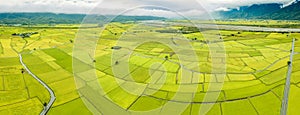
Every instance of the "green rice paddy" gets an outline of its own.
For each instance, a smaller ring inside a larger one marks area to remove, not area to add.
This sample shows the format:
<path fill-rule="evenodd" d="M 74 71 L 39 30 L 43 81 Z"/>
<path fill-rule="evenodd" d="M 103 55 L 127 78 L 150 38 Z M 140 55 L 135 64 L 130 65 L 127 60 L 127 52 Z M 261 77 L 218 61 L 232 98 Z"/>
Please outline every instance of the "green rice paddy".
<path fill-rule="evenodd" d="M 87 86 L 91 88 L 102 87 L 102 92 L 100 96 L 107 100 L 101 104 L 112 103 L 122 110 L 129 112 L 154 110 L 167 111 L 171 114 L 198 114 L 202 107 L 209 105 L 211 108 L 207 114 L 222 114 L 226 115 L 235 114 L 280 114 L 281 104 L 287 69 L 292 41 L 291 37 L 300 38 L 300 33 L 284 33 L 252 32 L 204 30 L 199 33 L 189 33 L 178 35 L 187 39 L 189 45 L 179 39 L 170 40 L 179 36 L 173 34 L 161 32 L 156 30 L 180 29 L 184 27 L 179 25 L 170 28 L 150 26 L 132 23 L 112 23 L 107 25 L 99 37 L 95 53 L 87 52 L 91 57 L 85 60 L 72 58 L 74 45 L 73 41 L 78 30 L 67 28 L 39 28 L 5 27 L 0 28 L 3 32 L 0 37 L 0 114 L 39 114 L 43 109 L 43 104 L 49 102 L 50 96 L 47 90 L 26 72 L 22 72 L 23 67 L 19 62 L 18 54 L 22 53 L 24 62 L 32 72 L 46 83 L 55 92 L 56 100 L 48 114 L 91 114 L 95 112 L 102 113 L 101 108 L 94 105 L 93 101 L 79 93 L 78 89 Z M 298 113 L 300 90 L 300 70 L 298 66 L 300 62 L 300 42 L 296 41 L 293 69 L 288 107 L 288 114 L 293 115 Z M 222 38 L 226 60 L 219 58 L 211 59 L 210 44 L 222 44 L 220 43 L 206 43 L 207 37 L 218 36 L 219 33 Z M 36 30 L 39 34 L 24 39 L 10 35 L 16 32 L 30 32 Z M 214 72 L 217 68 L 214 62 L 218 62 L 221 66 L 225 64 L 224 78 L 219 77 L 219 73 Z M 140 44 L 136 41 L 153 38 L 155 40 L 166 40 L 170 44 L 165 44 L 157 42 L 149 42 Z M 88 28 L 85 36 L 90 37 L 96 36 L 98 28 Z M 169 110 L 165 106 L 169 103 L 179 106 L 188 105 L 183 108 Z M 217 99 L 205 99 L 205 94 L 214 94 L 218 95 Z M 212 89 L 208 86 L 223 84 L 220 89 Z M 73 63 L 82 65 L 74 72 Z M 116 50 L 111 48 L 119 44 L 122 49 Z M 81 80 L 82 84 L 74 79 L 75 74 Z M 85 76 L 96 73 L 97 77 Z M 184 49 L 185 46 L 191 46 L 191 49 Z M 88 109 L 85 105 L 90 105 Z M 218 22 L 224 24 L 226 22 Z M 192 57 L 194 54 L 196 59 Z"/>

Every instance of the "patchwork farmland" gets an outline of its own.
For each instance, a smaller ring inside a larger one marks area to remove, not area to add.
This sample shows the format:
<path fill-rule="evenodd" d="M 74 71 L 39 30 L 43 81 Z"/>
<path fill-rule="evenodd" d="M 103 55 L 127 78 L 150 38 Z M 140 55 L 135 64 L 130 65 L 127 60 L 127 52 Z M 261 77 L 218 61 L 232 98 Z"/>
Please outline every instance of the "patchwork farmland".
<path fill-rule="evenodd" d="M 121 110 L 131 113 L 155 110 L 172 114 L 197 114 L 202 111 L 201 107 L 208 106 L 212 108 L 206 114 L 280 114 L 288 69 L 288 62 L 291 55 L 292 43 L 292 38 L 300 39 L 300 33 L 286 33 L 264 32 L 204 29 L 200 31 L 194 31 L 194 28 L 181 25 L 158 26 L 146 23 L 121 23 L 113 22 L 102 27 L 84 28 L 75 28 L 71 25 L 59 28 L 51 27 L 0 27 L 0 114 L 21 114 L 25 112 L 29 114 L 39 114 L 44 110 L 44 106 L 49 103 L 50 95 L 46 88 L 29 74 L 19 61 L 18 53 L 22 55 L 23 59 L 29 70 L 47 84 L 55 94 L 56 100 L 47 114 L 80 114 L 105 113 L 104 107 L 95 105 L 99 101 L 103 105 L 113 105 Z M 300 69 L 297 65 L 300 61 L 300 43 L 296 39 L 292 74 L 291 81 L 288 106 L 288 114 L 295 114 L 300 113 L 298 109 L 300 92 Z M 82 55 L 89 55 L 90 58 L 84 59 L 73 57 L 78 40 L 78 32 L 89 38 L 96 38 L 100 40 L 95 43 L 96 47 L 95 51 L 82 52 Z M 85 95 L 84 88 L 98 89 L 99 85 L 102 89 L 98 96 L 107 101 L 93 100 Z M 23 32 L 39 32 L 27 38 L 18 37 L 10 34 Z M 219 53 L 214 52 L 214 46 L 219 46 L 223 49 Z M 170 103 L 175 106 L 170 110 L 165 106 Z M 217 96 L 216 99 L 207 97 L 207 95 Z M 221 85 L 223 86 L 218 88 L 211 87 Z M 96 77 L 88 76 L 95 73 Z M 79 64 L 79 67 L 73 64 Z"/>

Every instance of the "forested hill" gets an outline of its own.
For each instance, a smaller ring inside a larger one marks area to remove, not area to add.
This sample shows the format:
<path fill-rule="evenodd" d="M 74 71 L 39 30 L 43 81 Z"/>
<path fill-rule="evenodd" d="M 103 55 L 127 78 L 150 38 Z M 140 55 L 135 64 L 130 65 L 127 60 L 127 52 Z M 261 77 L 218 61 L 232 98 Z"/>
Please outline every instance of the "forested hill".
<path fill-rule="evenodd" d="M 241 7 L 238 9 L 233 9 L 229 11 L 221 11 L 216 13 L 217 17 L 223 19 L 264 19 L 283 20 L 300 20 L 300 2 L 297 1 L 292 4 L 288 6 L 284 7 L 282 7 L 282 4 L 272 3 L 274 4 L 256 4 L 249 6 L 245 6 Z"/>
<path fill-rule="evenodd" d="M 270 18 L 272 19 L 287 20 L 300 20 L 300 2 L 296 2 L 288 6 L 283 8 L 278 11 L 271 14 L 270 14 L 260 17 L 266 19 Z"/>
<path fill-rule="evenodd" d="M 80 24 L 87 15 L 83 14 L 65 14 L 45 13 L 0 13 L 0 24 L 21 24 L 25 25 L 30 24 Z M 146 16 L 117 16 L 113 21 L 117 22 L 134 21 L 153 20 L 161 20 L 166 19 L 162 17 Z M 111 15 L 107 16 L 99 15 L 88 15 L 93 18 L 91 19 L 93 20 L 89 20 L 89 23 L 98 23 L 102 21 L 107 21 L 111 19 L 116 16 Z"/>

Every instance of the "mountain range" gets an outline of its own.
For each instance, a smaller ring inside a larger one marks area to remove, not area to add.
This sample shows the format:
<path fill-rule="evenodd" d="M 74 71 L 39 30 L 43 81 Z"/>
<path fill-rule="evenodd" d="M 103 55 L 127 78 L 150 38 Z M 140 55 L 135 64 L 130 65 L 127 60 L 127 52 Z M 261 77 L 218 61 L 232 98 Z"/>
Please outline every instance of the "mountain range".
<path fill-rule="evenodd" d="M 110 15 L 96 15 L 90 14 L 92 15 L 80 14 L 64 14 L 46 13 L 0 13 L 0 24 L 20 24 L 24 25 L 33 24 L 79 24 L 86 18 L 84 17 L 89 17 L 90 20 L 86 21 L 86 23 L 99 23 L 108 21 L 117 22 L 134 21 L 153 20 L 162 20 L 166 19 L 162 17 L 148 16 L 126 16 L 122 15 L 118 16 Z"/>
<path fill-rule="evenodd" d="M 221 19 L 263 19 L 282 20 L 300 20 L 300 1 L 299 3 L 298 0 L 287 6 L 283 7 L 283 4 L 274 3 L 266 4 L 256 4 L 249 6 L 243 6 L 236 9 L 232 9 L 229 11 L 220 11 L 215 13 L 216 17 L 220 18 Z"/>
<path fill-rule="evenodd" d="M 91 17 L 92 20 L 88 20 L 87 24 L 88 23 L 99 23 L 109 21 L 119 22 L 132 21 L 155 20 L 163 20 L 167 19 L 163 17 L 147 16 L 126 16 L 120 15 L 122 16 L 104 15 L 97 15 L 75 14 L 66 14 L 44 13 L 0 13 L 0 24 L 20 24 L 24 25 L 39 24 L 80 24 L 85 18 L 87 16 Z M 300 20 L 300 1 L 296 0 L 295 2 L 286 6 L 282 4 L 275 3 L 265 4 L 256 4 L 249 6 L 244 6 L 234 9 L 227 11 L 223 11 L 215 12 L 214 15 L 217 19 L 263 19 L 270 20 L 268 19 L 277 20 Z"/>

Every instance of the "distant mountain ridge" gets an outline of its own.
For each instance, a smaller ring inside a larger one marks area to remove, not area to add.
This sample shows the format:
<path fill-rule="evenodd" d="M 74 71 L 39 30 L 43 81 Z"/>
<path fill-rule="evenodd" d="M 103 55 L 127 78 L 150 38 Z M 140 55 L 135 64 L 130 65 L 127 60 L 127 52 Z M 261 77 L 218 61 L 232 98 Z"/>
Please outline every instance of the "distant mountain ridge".
<path fill-rule="evenodd" d="M 281 9 L 278 11 L 268 15 L 262 16 L 261 17 L 261 18 L 266 19 L 270 18 L 278 20 L 300 20 L 300 2 L 297 0 L 297 1 L 290 5 Z"/>
<path fill-rule="evenodd" d="M 299 3 L 298 0 L 288 6 L 284 7 L 283 8 L 283 4 L 272 3 L 270 4 L 256 4 L 249 6 L 245 6 L 241 7 L 238 9 L 233 9 L 229 11 L 221 11 L 216 13 L 217 16 L 222 19 L 264 19 L 283 20 L 300 20 L 300 1 Z"/>
<path fill-rule="evenodd" d="M 118 16 L 108 15 L 105 16 L 101 15 L 95 15 L 75 14 L 64 14 L 46 13 L 0 13 L 0 24 L 21 24 L 25 25 L 32 24 L 80 24 L 84 19 L 87 16 L 91 17 L 92 20 L 89 20 L 88 23 L 97 23 L 105 21 L 108 21 L 114 17 L 115 17 L 117 17 L 113 20 L 111 20 L 115 22 L 134 21 L 153 20 L 162 20 L 166 19 L 162 17 L 148 16 L 126 16 L 122 15 Z"/>

